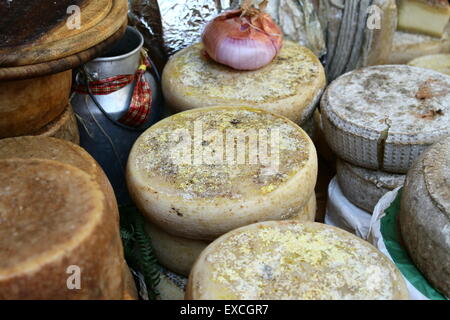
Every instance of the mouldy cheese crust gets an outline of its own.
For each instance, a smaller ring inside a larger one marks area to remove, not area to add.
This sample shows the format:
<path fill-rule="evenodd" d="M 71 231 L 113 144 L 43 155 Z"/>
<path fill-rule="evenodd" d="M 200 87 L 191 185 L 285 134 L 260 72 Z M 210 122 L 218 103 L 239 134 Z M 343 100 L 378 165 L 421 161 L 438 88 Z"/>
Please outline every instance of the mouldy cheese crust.
<path fill-rule="evenodd" d="M 256 300 L 273 299 L 287 300 L 358 299 L 408 299 L 408 294 L 404 281 L 400 273 L 388 259 L 368 243 L 340 229 L 317 223 L 301 223 L 290 221 L 257 223 L 232 231 L 214 242 L 204 251 L 196 263 L 191 274 L 187 292 L 187 299 L 252 299 Z"/>
<path fill-rule="evenodd" d="M 199 240 L 212 240 L 233 229 L 259 221 L 289 219 L 293 217 L 305 206 L 313 192 L 317 177 L 317 155 L 312 141 L 302 129 L 286 118 L 261 110 L 243 107 L 211 107 L 192 110 L 180 113 L 161 121 L 146 131 L 134 144 L 129 157 L 127 169 L 127 182 L 130 193 L 135 203 L 151 222 L 172 235 Z M 236 152 L 238 144 L 233 135 L 241 136 L 243 149 Z M 217 163 L 212 157 L 202 158 L 202 154 L 218 155 Z M 238 164 L 231 162 L 229 155 L 240 158 Z"/>
<path fill-rule="evenodd" d="M 215 105 L 252 106 L 283 115 L 298 123 L 309 117 L 311 112 L 310 106 L 325 87 L 325 74 L 321 63 L 310 50 L 290 41 L 285 41 L 282 49 L 279 54 L 270 64 L 263 68 L 255 71 L 238 71 L 214 62 L 203 53 L 203 48 L 201 43 L 196 44 L 181 51 L 173 56 L 168 63 L 163 74 L 163 90 L 169 105 L 178 110 L 182 110 Z"/>

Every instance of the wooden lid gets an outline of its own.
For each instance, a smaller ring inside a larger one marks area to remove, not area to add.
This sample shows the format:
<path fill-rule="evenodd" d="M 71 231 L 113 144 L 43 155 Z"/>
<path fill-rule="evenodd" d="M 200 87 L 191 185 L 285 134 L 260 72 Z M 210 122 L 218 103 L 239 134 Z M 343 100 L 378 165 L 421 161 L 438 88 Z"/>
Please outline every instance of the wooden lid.
<path fill-rule="evenodd" d="M 0 67 L 24 66 L 48 62 L 71 56 L 91 48 L 108 39 L 127 22 L 128 0 L 42 0 L 38 2 L 26 0 L 15 0 L 6 4 L 0 4 L 0 14 L 2 18 L 0 22 Z M 79 29 L 68 28 L 67 22 L 74 14 L 68 8 L 73 5 L 79 6 L 81 22 Z"/>

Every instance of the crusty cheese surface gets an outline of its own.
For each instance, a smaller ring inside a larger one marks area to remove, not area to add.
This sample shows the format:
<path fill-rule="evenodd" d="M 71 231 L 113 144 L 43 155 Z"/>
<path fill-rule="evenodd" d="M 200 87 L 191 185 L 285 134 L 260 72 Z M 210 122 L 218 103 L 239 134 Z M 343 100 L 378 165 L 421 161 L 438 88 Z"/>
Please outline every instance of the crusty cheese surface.
<path fill-rule="evenodd" d="M 422 68 L 429 69 L 440 72 L 446 74 L 450 76 L 450 54 L 437 54 L 431 55 L 424 56 L 414 59 L 407 64 L 409 65 Z"/>
<path fill-rule="evenodd" d="M 313 191 L 317 175 L 317 157 L 314 146 L 306 133 L 288 119 L 260 110 L 242 107 L 213 107 L 193 110 L 177 114 L 160 122 L 145 132 L 136 142 L 130 154 L 127 171 L 127 180 L 130 191 L 136 203 L 152 222 L 174 235 L 195 239 L 212 240 L 231 229 L 257 221 L 286 219 L 297 213 L 306 203 Z M 262 162 L 265 151 L 256 147 L 257 136 L 260 146 L 265 146 L 272 152 L 268 163 Z M 243 132 L 249 135 L 242 144 L 232 138 L 233 133 L 242 136 Z M 218 162 L 210 162 L 200 155 L 218 155 Z M 180 161 L 180 149 L 185 149 L 188 145 L 188 156 Z M 211 134 L 199 135 L 196 129 L 196 124 L 201 124 L 203 131 Z M 235 152 L 238 145 L 246 145 L 245 149 Z M 184 130 L 182 136 L 175 134 L 178 130 Z M 229 155 L 234 155 L 234 164 Z M 251 154 L 258 156 L 251 160 Z"/>
<path fill-rule="evenodd" d="M 285 41 L 282 49 L 278 56 L 270 64 L 263 68 L 255 71 L 238 71 L 217 63 L 206 56 L 200 43 L 187 48 L 174 55 L 169 61 L 164 71 L 163 78 L 163 90 L 169 104 L 177 110 L 184 110 L 201 107 L 219 105 L 227 105 L 236 106 L 240 105 L 256 107 L 283 115 L 300 124 L 312 114 L 314 103 L 325 86 L 325 77 L 323 68 L 320 62 L 310 50 L 290 41 Z"/>
<path fill-rule="evenodd" d="M 364 167 L 398 173 L 406 172 L 415 158 L 427 147 L 450 133 L 450 77 L 437 72 L 408 66 L 394 65 L 385 65 L 366 68 L 347 73 L 336 80 L 329 86 L 322 100 L 322 112 L 327 140 L 335 152 L 348 162 Z"/>
<path fill-rule="evenodd" d="M 28 160 L 14 158 L 7 160 L 0 160 L 0 253 L 0 299 L 121 299 L 123 294 L 123 271 L 124 265 L 123 250 L 115 223 L 110 218 L 102 192 L 90 176 L 78 168 L 55 161 L 34 159 Z M 73 283 L 70 279 L 70 275 L 75 274 L 78 266 L 80 286 L 77 291 L 67 285 Z"/>
<path fill-rule="evenodd" d="M 257 300 L 268 299 L 294 300 L 351 299 L 408 299 L 408 294 L 404 281 L 400 273 L 389 260 L 368 243 L 340 229 L 316 223 L 302 223 L 291 221 L 280 221 L 255 224 L 232 231 L 214 242 L 205 250 L 197 261 L 190 276 L 187 292 L 187 298 L 194 299 L 253 299 Z"/>

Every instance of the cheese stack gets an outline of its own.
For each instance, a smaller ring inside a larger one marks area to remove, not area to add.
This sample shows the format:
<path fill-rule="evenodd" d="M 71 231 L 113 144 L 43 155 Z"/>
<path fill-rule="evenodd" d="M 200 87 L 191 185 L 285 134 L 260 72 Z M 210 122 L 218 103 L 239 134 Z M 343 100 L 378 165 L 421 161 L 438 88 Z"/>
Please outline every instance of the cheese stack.
<path fill-rule="evenodd" d="M 0 199 L 2 219 L 4 223 L 0 225 L 2 236 L 0 242 L 1 252 L 8 255 L 0 269 L 0 297 L 6 299 L 121 299 L 134 296 L 135 289 L 123 256 L 123 250 L 119 233 L 119 218 L 117 205 L 112 188 L 104 173 L 92 157 L 77 145 L 59 139 L 44 137 L 18 137 L 0 140 L 0 157 L 2 181 L 0 188 Z M 65 282 L 70 275 L 65 270 L 72 266 L 81 268 L 81 290 L 69 290 Z"/>
<path fill-rule="evenodd" d="M 252 71 L 239 71 L 217 63 L 207 57 L 201 43 L 196 44 L 182 50 L 171 57 L 164 70 L 162 78 L 163 92 L 168 106 L 177 112 L 196 108 L 221 105 L 226 106 L 245 106 L 258 108 L 284 116 L 302 126 L 311 117 L 326 84 L 325 73 L 320 61 L 310 50 L 291 41 L 284 41 L 283 47 L 277 57 L 268 65 L 258 70 Z"/>
<path fill-rule="evenodd" d="M 448 297 L 450 296 L 450 136 L 434 145 L 419 158 L 408 173 L 402 195 L 399 218 L 401 234 L 405 245 L 413 261 L 432 285 Z"/>
<path fill-rule="evenodd" d="M 273 221 L 259 223 L 243 227 L 226 234 L 215 241 L 203 251 L 192 270 L 186 292 L 186 298 L 196 300 L 319 300 L 375 300 L 400 300 L 409 298 L 405 283 L 399 271 L 386 257 L 370 244 L 343 230 L 317 223 L 309 223 L 293 221 Z"/>
<path fill-rule="evenodd" d="M 403 185 L 404 175 L 418 156 L 432 144 L 450 134 L 450 77 L 434 71 L 400 65 L 387 65 L 366 68 L 347 73 L 331 83 L 324 94 L 321 104 L 321 110 L 324 134 L 329 145 L 340 159 L 337 168 L 337 179 L 340 189 L 347 199 L 356 206 L 371 214 L 380 197 L 389 191 Z M 328 205 L 329 208 L 339 207 L 338 202 Z M 357 219 L 356 210 L 353 219 Z"/>
<path fill-rule="evenodd" d="M 208 243 L 230 230 L 259 221 L 291 219 L 314 221 L 316 203 L 314 189 L 317 177 L 317 155 L 311 140 L 303 130 L 286 118 L 261 110 L 244 107 L 212 107 L 191 110 L 174 115 L 161 121 L 146 131 L 136 142 L 131 151 L 127 168 L 127 182 L 130 193 L 136 205 L 152 225 L 148 229 L 153 238 L 156 255 L 168 269 L 186 275 L 191 268 L 193 261 Z"/>

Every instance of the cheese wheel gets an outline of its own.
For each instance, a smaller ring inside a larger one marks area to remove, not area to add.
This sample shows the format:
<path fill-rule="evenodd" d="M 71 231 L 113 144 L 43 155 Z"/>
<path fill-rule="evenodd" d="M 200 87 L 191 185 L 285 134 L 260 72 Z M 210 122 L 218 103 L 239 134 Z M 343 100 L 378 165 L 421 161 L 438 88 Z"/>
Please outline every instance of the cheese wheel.
<path fill-rule="evenodd" d="M 71 105 L 69 104 L 66 108 L 64 112 L 57 118 L 38 131 L 33 133 L 32 135 L 57 138 L 69 141 L 76 144 L 80 144 L 80 139 L 77 122 L 76 118 Z"/>
<path fill-rule="evenodd" d="M 314 124 L 312 137 L 318 153 L 321 157 L 329 163 L 334 165 L 336 161 L 336 156 L 328 144 L 325 137 L 323 130 L 322 118 L 320 110 L 316 109 L 313 116 Z"/>
<path fill-rule="evenodd" d="M 396 267 L 382 254 L 367 242 L 341 229 L 317 223 L 303 223 L 295 221 L 273 221 L 259 223 L 237 229 L 222 236 L 205 249 L 193 267 L 186 292 L 186 298 L 194 300 L 340 300 L 408 299 L 408 292 L 402 276 Z"/>
<path fill-rule="evenodd" d="M 121 299 L 124 291 L 123 274 L 124 259 L 122 245 L 117 227 L 107 209 L 106 200 L 97 183 L 85 172 L 73 166 L 50 160 L 32 159 L 26 160 L 15 158 L 7 160 L 0 160 L 0 209 L 2 223 L 0 225 L 0 299 Z"/>
<path fill-rule="evenodd" d="M 72 70 L 37 78 L 22 80 L 0 82 L 0 138 L 11 137 L 30 134 L 40 129 L 62 114 L 68 103 L 71 88 Z"/>
<path fill-rule="evenodd" d="M 38 158 L 43 159 L 54 160 L 74 166 L 84 171 L 88 174 L 98 183 L 106 198 L 109 208 L 110 218 L 114 220 L 117 225 L 119 225 L 119 218 L 117 202 L 111 185 L 108 179 L 102 169 L 94 159 L 82 148 L 70 142 L 50 137 L 34 136 L 24 136 L 22 137 L 8 138 L 0 140 L 0 159 L 7 159 L 12 157 L 16 158 L 27 159 Z"/>
<path fill-rule="evenodd" d="M 433 146 L 418 159 L 408 173 L 402 195 L 400 212 L 399 217 L 401 233 L 406 247 L 413 261 L 432 285 L 446 295 L 450 297 L 450 155 L 450 136 Z"/>
<path fill-rule="evenodd" d="M 259 221 L 288 219 L 304 207 L 313 192 L 317 177 L 317 156 L 313 143 L 304 131 L 286 118 L 261 110 L 243 107 L 212 107 L 186 111 L 165 119 L 148 129 L 134 144 L 129 157 L 127 169 L 127 180 L 130 194 L 137 206 L 147 219 L 167 232 L 180 237 L 202 240 L 212 240 L 235 228 Z"/>
<path fill-rule="evenodd" d="M 404 184 L 405 175 L 401 174 L 395 174 L 361 168 L 350 164 L 341 160 L 338 160 L 337 165 L 337 179 L 342 192 L 349 201 L 360 208 L 370 213 L 372 213 L 376 205 L 383 195 L 390 191 L 391 191 Z"/>
<path fill-rule="evenodd" d="M 190 239 L 175 236 L 168 233 L 151 223 L 146 223 L 146 229 L 152 240 L 152 246 L 156 257 L 159 263 L 168 269 L 180 275 L 188 276 L 196 260 L 204 249 L 208 246 L 210 242 L 206 241 Z M 299 213 L 291 219 L 314 222 L 316 211 L 316 196 L 313 194 L 305 207 L 301 209 Z"/>
<path fill-rule="evenodd" d="M 406 173 L 415 159 L 431 144 L 450 134 L 450 77 L 435 71 L 401 65 L 386 65 L 366 68 L 347 73 L 336 80 L 329 86 L 322 100 L 321 109 L 324 132 L 329 145 L 340 158 L 355 165 L 370 169 L 396 173 Z"/>
<path fill-rule="evenodd" d="M 418 67 L 430 69 L 449 75 L 450 75 L 450 54 L 436 54 L 434 55 L 430 55 L 424 56 L 414 59 L 408 63 L 408 65 Z"/>
<path fill-rule="evenodd" d="M 427 55 L 442 53 L 450 53 L 450 23 L 447 27 L 445 32 L 442 37 L 438 38 L 420 34 L 397 31 L 394 36 L 393 46 L 389 60 L 389 64 L 405 64 L 415 58 Z"/>
<path fill-rule="evenodd" d="M 203 53 L 203 48 L 201 43 L 196 44 L 182 50 L 171 57 L 163 72 L 162 81 L 163 92 L 168 106 L 177 111 L 182 111 L 196 108 L 219 105 L 228 106 L 246 106 L 258 108 L 284 116 L 300 125 L 310 117 L 326 84 L 324 69 L 316 56 L 308 49 L 290 41 L 284 41 L 284 45 L 278 56 L 267 67 L 254 71 L 238 71 L 214 62 Z"/>
<path fill-rule="evenodd" d="M 184 300 L 185 289 L 187 282 L 187 278 L 178 275 L 168 271 L 163 270 L 160 275 L 160 282 L 157 287 L 159 294 L 158 300 Z"/>

